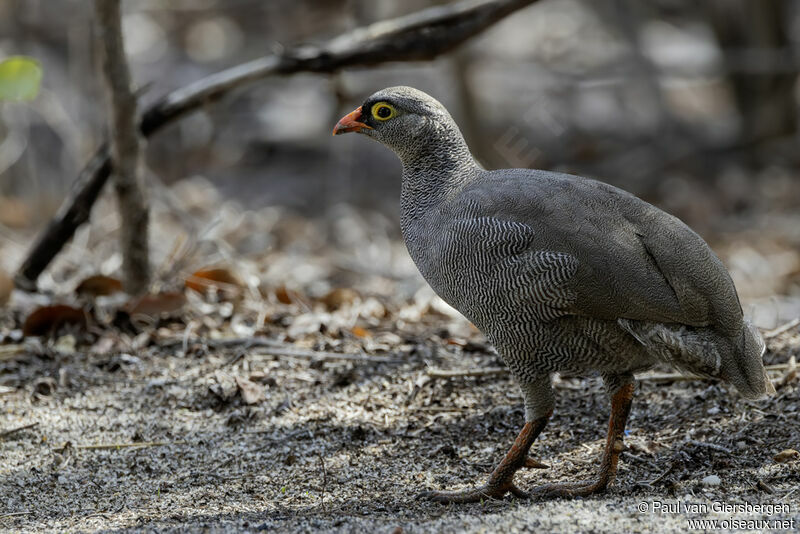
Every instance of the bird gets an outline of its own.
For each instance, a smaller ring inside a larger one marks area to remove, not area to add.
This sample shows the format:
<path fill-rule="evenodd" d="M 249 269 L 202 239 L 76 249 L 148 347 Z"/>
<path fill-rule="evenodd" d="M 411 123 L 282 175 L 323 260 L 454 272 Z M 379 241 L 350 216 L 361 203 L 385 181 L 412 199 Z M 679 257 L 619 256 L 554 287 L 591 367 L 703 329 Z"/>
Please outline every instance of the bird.
<path fill-rule="evenodd" d="M 486 336 L 519 384 L 524 405 L 525 423 L 509 451 L 483 484 L 460 491 L 424 491 L 419 497 L 442 503 L 467 503 L 513 495 L 522 498 L 582 497 L 605 491 L 614 480 L 634 392 L 635 374 L 663 363 L 686 372 L 730 382 L 744 398 L 757 399 L 775 392 L 762 363 L 766 344 L 757 329 L 745 317 L 730 273 L 704 240 L 679 219 L 625 191 L 601 181 L 568 174 L 528 168 L 487 170 L 475 160 L 455 120 L 438 100 L 416 88 L 400 86 L 378 90 L 336 124 L 332 135 L 354 132 L 370 137 L 394 151 L 402 163 L 400 226 L 408 252 L 425 280 L 442 299 L 461 313 Z M 514 483 L 515 472 L 527 467 L 548 467 L 528 454 L 554 411 L 553 374 L 583 376 L 600 374 L 611 406 L 608 434 L 597 474 L 588 480 L 550 483 L 525 492 Z"/>

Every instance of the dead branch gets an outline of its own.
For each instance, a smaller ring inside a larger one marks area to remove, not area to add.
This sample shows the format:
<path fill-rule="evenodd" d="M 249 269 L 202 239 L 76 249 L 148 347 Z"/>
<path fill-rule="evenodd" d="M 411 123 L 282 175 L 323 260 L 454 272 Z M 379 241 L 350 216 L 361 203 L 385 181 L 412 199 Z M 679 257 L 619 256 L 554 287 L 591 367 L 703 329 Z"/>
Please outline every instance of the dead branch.
<path fill-rule="evenodd" d="M 262 354 L 254 354 L 251 356 L 281 356 L 298 358 L 316 361 L 347 361 L 369 363 L 406 363 L 406 360 L 398 358 L 378 356 L 369 356 L 365 354 L 324 352 L 310 350 L 306 350 L 292 347 L 274 347 Z"/>
<path fill-rule="evenodd" d="M 489 376 L 506 375 L 510 373 L 507 368 L 484 368 L 482 369 L 450 370 L 434 369 L 427 369 L 427 375 L 431 378 L 440 378 L 444 379 L 468 377 L 478 377 Z"/>
<path fill-rule="evenodd" d="M 771 330 L 767 331 L 762 334 L 765 339 L 770 339 L 778 336 L 783 333 L 788 331 L 800 325 L 800 318 L 796 318 L 792 320 Z"/>
<path fill-rule="evenodd" d="M 431 60 L 459 45 L 513 12 L 534 3 L 539 0 L 463 0 L 454 4 L 429 8 L 406 16 L 372 24 L 344 34 L 321 45 L 294 47 L 242 64 L 212 75 L 171 93 L 152 105 L 143 113 L 140 123 L 141 134 L 148 138 L 165 126 L 188 113 L 217 100 L 238 88 L 272 76 L 308 72 L 330 74 L 345 68 L 373 66 L 388 62 Z M 71 192 L 45 230 L 41 233 L 15 277 L 17 288 L 35 290 L 38 277 L 80 226 L 88 221 L 91 209 L 106 181 L 111 170 L 108 145 L 102 145 L 77 177 Z"/>
<path fill-rule="evenodd" d="M 181 344 L 204 344 L 212 348 L 240 348 L 240 353 L 234 358 L 239 359 L 249 348 L 269 348 L 264 354 L 251 353 L 251 356 L 283 356 L 322 361 L 350 361 L 372 363 L 404 363 L 408 360 L 395 357 L 375 356 L 370 356 L 366 354 L 350 353 L 340 353 L 310 350 L 297 347 L 287 343 L 260 336 L 250 337 L 215 339 L 193 338 L 183 338 L 169 339 L 161 342 L 161 346 L 165 348 L 171 346 Z"/>
<path fill-rule="evenodd" d="M 13 428 L 0 432 L 0 439 L 5 438 L 11 435 L 21 431 L 37 427 L 40 424 L 37 422 L 32 423 Z"/>
<path fill-rule="evenodd" d="M 21 512 L 17 512 L 7 513 L 0 515 L 0 519 L 27 515 L 31 515 L 34 513 L 30 511 L 23 511 Z"/>
<path fill-rule="evenodd" d="M 88 450 L 117 450 L 131 448 L 144 448 L 175 445 L 182 445 L 188 443 L 185 441 L 175 441 L 171 442 L 161 441 L 155 441 L 153 442 L 129 442 L 88 445 L 78 445 L 74 446 L 75 449 Z"/>
<path fill-rule="evenodd" d="M 121 247 L 123 254 L 123 267 L 126 292 L 135 295 L 143 293 L 148 289 L 150 274 L 148 238 L 148 224 L 149 212 L 142 186 L 141 157 L 142 141 L 139 135 L 137 98 L 131 87 L 131 78 L 125 53 L 121 25 L 120 0 L 95 0 L 95 10 L 103 59 L 103 71 L 108 90 L 111 115 L 111 151 L 121 224 Z"/>

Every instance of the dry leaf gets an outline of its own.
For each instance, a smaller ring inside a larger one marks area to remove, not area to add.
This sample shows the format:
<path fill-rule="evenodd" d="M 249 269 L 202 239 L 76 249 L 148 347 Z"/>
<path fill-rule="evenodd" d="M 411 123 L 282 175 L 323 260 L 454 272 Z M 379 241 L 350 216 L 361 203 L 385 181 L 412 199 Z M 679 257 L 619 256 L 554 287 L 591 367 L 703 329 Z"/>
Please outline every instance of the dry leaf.
<path fill-rule="evenodd" d="M 75 292 L 79 295 L 83 295 L 92 297 L 113 295 L 112 294 L 123 291 L 123 286 L 121 281 L 117 279 L 103 275 L 94 275 L 85 279 L 76 287 Z"/>
<path fill-rule="evenodd" d="M 371 335 L 367 330 L 363 328 L 358 326 L 355 326 L 350 329 L 351 333 L 355 336 L 359 338 L 371 337 Z"/>
<path fill-rule="evenodd" d="M 285 304 L 291 304 L 296 302 L 300 302 L 308 305 L 307 301 L 301 294 L 296 291 L 288 289 L 284 286 L 279 287 L 275 288 L 274 293 L 275 297 L 280 303 Z"/>
<path fill-rule="evenodd" d="M 257 403 L 263 400 L 265 396 L 263 386 L 240 376 L 236 376 L 235 380 L 240 392 L 243 401 L 248 405 Z"/>
<path fill-rule="evenodd" d="M 124 308 L 130 315 L 144 315 L 152 317 L 158 317 L 164 315 L 171 315 L 181 311 L 186 302 L 186 298 L 184 294 L 179 292 L 164 292 L 157 294 L 149 294 L 139 298 L 133 299 L 126 304 Z"/>
<path fill-rule="evenodd" d="M 0 269 L 0 306 L 3 306 L 8 300 L 14 288 L 13 280 L 4 272 Z"/>
<path fill-rule="evenodd" d="M 289 290 L 284 286 L 280 286 L 274 290 L 274 294 L 276 298 L 280 303 L 287 304 L 291 304 L 292 300 L 289 294 Z"/>
<path fill-rule="evenodd" d="M 338 288 L 332 290 L 319 300 L 326 305 L 329 311 L 333 311 L 352 304 L 359 299 L 359 295 L 355 290 L 347 288 Z"/>
<path fill-rule="evenodd" d="M 26 319 L 23 326 L 23 334 L 26 336 L 41 336 L 54 333 L 61 328 L 68 325 L 78 326 L 84 328 L 87 324 L 86 314 L 84 310 L 65 305 L 53 305 L 51 306 L 43 306 L 33 311 Z"/>
<path fill-rule="evenodd" d="M 792 449 L 785 449 L 774 456 L 774 460 L 779 463 L 785 463 L 796 459 L 800 457 L 800 453 L 796 450 Z"/>
<path fill-rule="evenodd" d="M 211 268 L 199 270 L 186 278 L 185 285 L 186 287 L 202 294 L 206 294 L 210 291 L 214 291 L 219 297 L 231 299 L 240 295 L 242 291 L 242 284 L 238 277 L 229 270 L 224 268 Z"/>

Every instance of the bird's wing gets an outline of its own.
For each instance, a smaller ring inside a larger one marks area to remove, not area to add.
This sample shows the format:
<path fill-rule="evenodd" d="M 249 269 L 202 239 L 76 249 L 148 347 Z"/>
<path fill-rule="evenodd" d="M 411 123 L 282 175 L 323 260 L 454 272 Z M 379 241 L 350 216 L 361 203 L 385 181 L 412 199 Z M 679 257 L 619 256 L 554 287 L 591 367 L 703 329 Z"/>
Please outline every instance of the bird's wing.
<path fill-rule="evenodd" d="M 500 176 L 496 184 L 491 180 L 473 193 L 467 192 L 467 205 L 478 205 L 483 217 L 499 223 L 511 221 L 525 227 L 498 238 L 513 241 L 517 250 L 523 234 L 527 250 L 516 254 L 517 258 L 529 257 L 531 253 L 558 254 L 561 262 L 570 266 L 571 273 L 564 286 L 575 294 L 569 310 L 576 314 L 609 319 L 621 318 L 702 326 L 715 326 L 733 334 L 741 327 L 742 313 L 733 283 L 722 263 L 699 236 L 678 219 L 621 190 L 600 182 L 560 174 L 540 172 L 514 179 Z"/>

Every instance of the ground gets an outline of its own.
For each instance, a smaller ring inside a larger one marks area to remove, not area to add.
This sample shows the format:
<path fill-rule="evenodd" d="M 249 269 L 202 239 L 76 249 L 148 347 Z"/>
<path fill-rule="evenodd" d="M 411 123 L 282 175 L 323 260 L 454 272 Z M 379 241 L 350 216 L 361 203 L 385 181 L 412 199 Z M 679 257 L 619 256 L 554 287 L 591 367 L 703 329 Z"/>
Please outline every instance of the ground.
<path fill-rule="evenodd" d="M 415 500 L 417 491 L 434 488 L 460 488 L 481 480 L 512 442 L 523 420 L 518 389 L 508 375 L 445 378 L 429 377 L 429 369 L 493 369 L 499 362 L 481 343 L 447 344 L 449 333 L 440 329 L 423 339 L 394 331 L 397 362 L 339 361 L 331 354 L 315 361 L 301 351 L 271 356 L 269 347 L 216 349 L 191 338 L 184 349 L 152 335 L 136 356 L 47 351 L 14 363 L 15 379 L 25 386 L 3 395 L 4 429 L 33 423 L 37 426 L 0 438 L 3 459 L 0 527 L 5 531 L 265 531 L 290 532 L 453 532 L 524 531 L 535 527 L 555 531 L 614 531 L 685 530 L 687 518 L 753 518 L 745 514 L 640 513 L 638 505 L 660 501 L 790 504 L 790 512 L 771 514 L 769 519 L 798 518 L 798 460 L 780 463 L 772 458 L 782 450 L 798 446 L 798 382 L 780 386 L 776 397 L 762 401 L 744 401 L 725 385 L 701 381 L 647 378 L 639 383 L 617 481 L 607 494 L 587 499 L 526 502 L 512 499 L 448 507 Z M 535 446 L 535 456 L 552 467 L 518 474 L 520 486 L 591 476 L 601 450 L 608 407 L 599 379 L 560 379 L 555 415 Z M 233 377 L 245 377 L 264 388 L 264 400 L 248 406 Z M 776 336 L 771 342 L 771 360 L 784 359 L 797 334 Z"/>
<path fill-rule="evenodd" d="M 329 227 L 347 223 L 349 243 L 335 242 L 323 229 L 265 211 L 257 217 L 234 217 L 229 229 L 216 225 L 214 238 L 194 242 L 191 254 L 175 244 L 156 213 L 163 262 L 158 273 L 170 290 L 205 263 L 233 257 L 240 282 L 215 287 L 204 297 L 188 289 L 176 308 L 166 301 L 135 314 L 116 296 L 90 298 L 70 292 L 75 283 L 99 267 L 111 272 L 118 264 L 105 229 L 94 227 L 66 252 L 38 295 L 15 293 L 0 315 L 0 532 L 514 532 L 518 531 L 605 532 L 686 531 L 690 519 L 791 520 L 800 525 L 800 459 L 800 385 L 791 359 L 800 353 L 800 329 L 795 321 L 769 333 L 766 360 L 778 394 L 766 400 L 745 401 L 727 384 L 683 377 L 666 368 L 644 374 L 638 384 L 617 479 L 607 493 L 584 499 L 530 502 L 511 499 L 448 507 L 415 499 L 420 490 L 464 488 L 482 481 L 512 443 L 523 422 L 520 392 L 480 333 L 436 299 L 414 274 L 399 241 L 375 237 L 381 221 L 352 222 L 358 216 L 343 211 Z M 599 379 L 556 377 L 556 413 L 536 443 L 532 454 L 551 468 L 518 473 L 520 487 L 592 476 L 601 452 L 609 407 Z M 23 336 L 23 322 L 33 308 L 63 301 L 85 310 L 89 325 L 52 324 L 44 336 Z M 714 512 L 715 501 L 725 505 L 770 504 L 772 510 Z M 253 229 L 254 221 L 273 221 L 273 227 Z M 214 253 L 202 252 L 211 241 L 218 243 Z M 248 263 L 248 248 L 259 263 Z"/>

